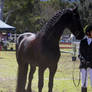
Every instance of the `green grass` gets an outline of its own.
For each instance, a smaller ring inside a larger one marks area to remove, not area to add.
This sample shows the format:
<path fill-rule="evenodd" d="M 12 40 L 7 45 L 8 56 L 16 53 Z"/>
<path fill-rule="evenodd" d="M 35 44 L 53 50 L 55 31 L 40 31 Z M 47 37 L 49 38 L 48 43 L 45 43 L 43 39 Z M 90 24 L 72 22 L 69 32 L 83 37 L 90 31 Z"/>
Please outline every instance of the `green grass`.
<path fill-rule="evenodd" d="M 11 52 L 6 51 L 8 52 L 4 51 L 0 51 L 0 92 L 15 92 L 16 85 L 17 75 L 17 68 L 18 66 L 16 60 L 15 52 L 13 52 L 9 51 Z M 74 65 L 72 61 L 72 55 L 70 54 L 62 53 L 61 57 L 58 64 L 58 68 L 55 76 L 54 83 L 53 92 L 80 92 L 81 89 L 80 88 L 81 84 L 80 86 L 76 88 L 73 83 L 72 78 L 72 73 Z M 32 86 L 33 92 L 38 92 L 37 88 L 38 84 L 38 74 L 37 70 L 39 69 L 37 69 L 34 75 L 34 80 L 33 78 Z M 48 89 L 48 80 L 49 72 L 48 68 L 45 72 L 44 79 L 44 85 L 43 92 L 49 92 L 47 91 Z M 79 67 L 78 69 L 79 65 L 79 61 L 77 58 L 77 61 L 75 63 L 75 80 L 76 78 L 75 82 L 78 83 Z M 92 89 L 88 83 L 88 92 L 92 92 Z"/>

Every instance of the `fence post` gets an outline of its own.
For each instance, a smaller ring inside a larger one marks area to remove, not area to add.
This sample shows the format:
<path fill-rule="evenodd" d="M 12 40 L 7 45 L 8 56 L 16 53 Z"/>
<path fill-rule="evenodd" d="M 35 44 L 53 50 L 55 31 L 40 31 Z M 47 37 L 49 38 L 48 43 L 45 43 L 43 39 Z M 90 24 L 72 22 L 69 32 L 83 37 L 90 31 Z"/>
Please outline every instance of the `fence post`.
<path fill-rule="evenodd" d="M 73 43 L 73 52 L 72 61 L 76 61 L 76 45 L 77 44 Z"/>

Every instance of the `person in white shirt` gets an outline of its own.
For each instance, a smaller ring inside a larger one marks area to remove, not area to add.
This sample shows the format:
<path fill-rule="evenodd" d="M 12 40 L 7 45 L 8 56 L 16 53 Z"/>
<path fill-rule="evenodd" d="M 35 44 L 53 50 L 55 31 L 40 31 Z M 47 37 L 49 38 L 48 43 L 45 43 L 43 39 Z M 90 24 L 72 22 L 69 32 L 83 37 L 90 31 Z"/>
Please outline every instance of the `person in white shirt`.
<path fill-rule="evenodd" d="M 81 79 L 81 92 L 87 92 L 87 86 L 88 78 L 87 80 L 88 76 L 89 75 L 90 75 L 90 79 L 91 85 L 92 87 L 92 25 L 88 25 L 85 30 L 85 33 L 86 37 L 85 38 L 81 40 L 79 49 L 79 53 L 80 65 Z"/>

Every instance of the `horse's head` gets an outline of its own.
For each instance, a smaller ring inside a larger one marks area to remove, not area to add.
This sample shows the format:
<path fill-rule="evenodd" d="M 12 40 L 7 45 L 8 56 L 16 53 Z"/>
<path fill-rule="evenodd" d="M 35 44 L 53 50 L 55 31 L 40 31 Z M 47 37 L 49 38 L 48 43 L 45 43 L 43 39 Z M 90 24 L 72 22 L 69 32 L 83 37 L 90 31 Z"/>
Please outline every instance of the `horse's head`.
<path fill-rule="evenodd" d="M 79 40 L 83 38 L 84 36 L 84 34 L 83 29 L 81 25 L 80 18 L 79 14 L 77 10 L 77 7 L 73 9 L 67 9 L 64 15 L 64 19 L 66 16 L 66 22 L 67 26 L 74 35 L 76 38 L 77 39 Z"/>
<path fill-rule="evenodd" d="M 77 10 L 77 6 L 76 8 L 70 10 L 71 19 L 70 22 L 69 28 L 74 35 L 75 35 L 76 39 L 80 39 L 79 40 L 83 38 L 84 36 L 84 34 L 83 29 L 81 25 L 80 18 L 79 14 Z"/>
<path fill-rule="evenodd" d="M 59 39 L 62 34 L 65 28 L 71 29 L 70 30 L 74 35 L 76 38 L 76 39 L 81 40 L 84 36 L 84 34 L 83 29 L 81 25 L 80 18 L 79 14 L 77 10 L 77 7 L 73 9 L 65 9 L 62 11 L 57 12 L 46 24 L 43 28 L 42 31 L 45 30 L 45 36 L 48 37 L 46 36 L 50 37 L 54 35 L 56 37 L 57 35 Z"/>

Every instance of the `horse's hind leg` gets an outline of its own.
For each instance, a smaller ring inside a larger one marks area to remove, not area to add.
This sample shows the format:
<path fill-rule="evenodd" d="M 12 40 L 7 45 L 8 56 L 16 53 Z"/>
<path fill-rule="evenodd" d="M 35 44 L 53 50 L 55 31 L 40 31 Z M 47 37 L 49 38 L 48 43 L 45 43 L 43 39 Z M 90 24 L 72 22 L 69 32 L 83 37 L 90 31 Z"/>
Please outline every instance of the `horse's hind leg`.
<path fill-rule="evenodd" d="M 53 84 L 54 76 L 56 72 L 57 68 L 57 65 L 53 65 L 49 67 L 50 72 L 49 77 L 49 81 L 48 85 L 49 89 L 48 92 L 52 92 Z"/>
<path fill-rule="evenodd" d="M 36 66 L 31 66 L 30 64 L 30 68 L 29 79 L 27 90 L 27 92 L 32 92 L 31 83 L 32 83 L 33 75 L 36 69 Z"/>
<path fill-rule="evenodd" d="M 42 90 L 44 83 L 44 77 L 43 79 L 44 75 L 44 70 L 47 68 L 45 67 L 39 67 L 38 76 L 39 77 L 38 86 L 39 91 L 37 92 L 42 92 Z"/>
<path fill-rule="evenodd" d="M 28 64 L 20 64 L 22 65 L 18 65 L 18 72 L 17 85 L 16 92 L 25 92 L 25 88 L 27 76 Z"/>

